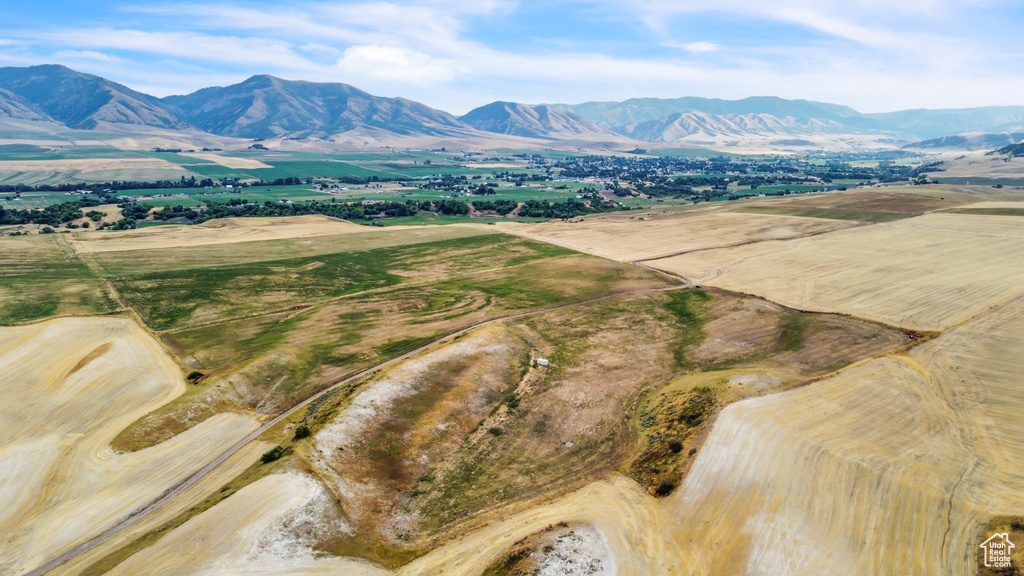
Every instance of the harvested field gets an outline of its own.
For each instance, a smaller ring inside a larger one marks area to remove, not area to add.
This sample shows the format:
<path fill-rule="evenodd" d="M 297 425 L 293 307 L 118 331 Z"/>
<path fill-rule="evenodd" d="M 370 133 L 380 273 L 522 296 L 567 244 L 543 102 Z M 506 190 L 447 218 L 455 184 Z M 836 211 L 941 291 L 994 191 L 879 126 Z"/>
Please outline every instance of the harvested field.
<path fill-rule="evenodd" d="M 110 441 L 122 428 L 185 391 L 181 372 L 156 342 L 137 325 L 124 319 L 60 319 L 25 327 L 0 329 L 0 372 L 4 373 L 0 419 L 6 431 L 0 443 L 0 461 L 7 464 L 0 473 L 0 494 L 5 505 L 0 514 L 0 573 L 22 573 L 102 530 L 186 476 L 196 461 L 245 435 L 257 425 L 253 419 L 235 414 L 220 415 L 167 442 L 133 454 L 119 454 L 110 449 Z"/>
<path fill-rule="evenodd" d="M 742 212 L 810 217 L 873 222 L 885 222 L 917 216 L 932 211 L 953 207 L 963 201 L 958 194 L 950 194 L 949 197 L 929 194 L 875 190 L 866 191 L 857 190 L 849 192 L 840 192 L 809 197 L 765 200 L 742 208 Z"/>
<path fill-rule="evenodd" d="M 0 161 L 0 173 L 9 172 L 37 172 L 44 171 L 67 172 L 81 172 L 105 170 L 120 170 L 179 169 L 176 165 L 161 159 L 149 157 L 135 157 L 133 158 L 108 158 L 74 159 L 30 160 Z"/>
<path fill-rule="evenodd" d="M 1024 201 L 1019 202 L 982 202 L 965 205 L 951 211 L 958 213 L 981 215 L 1004 216 L 1024 216 Z"/>
<path fill-rule="evenodd" d="M 408 228 L 397 227 L 377 228 L 353 225 L 340 221 L 332 221 L 344 226 L 327 235 L 302 236 L 301 227 L 294 226 L 296 218 L 286 218 L 284 228 L 290 228 L 295 235 L 273 240 L 246 240 L 224 244 L 211 243 L 163 248 L 133 249 L 91 252 L 90 256 L 112 275 L 210 267 L 276 260 L 404 246 L 470 237 L 494 232 L 493 228 L 462 226 L 428 226 Z M 170 235 L 175 240 L 197 230 L 198 226 L 190 227 L 165 226 L 138 231 L 150 232 L 154 242 L 160 243 L 160 233 Z M 245 221 L 239 219 L 215 221 L 230 223 L 226 226 L 245 226 Z M 76 249 L 94 238 L 86 235 L 81 242 L 75 240 Z M 110 242 L 118 242 L 113 236 Z M 88 247 L 81 251 L 87 253 Z M 137 231 L 117 233 L 124 234 Z"/>
<path fill-rule="evenodd" d="M 670 540 L 684 552 L 675 574 L 839 573 L 852 574 L 975 574 L 979 544 L 988 536 L 982 532 L 990 516 L 1024 513 L 1024 485 L 1015 464 L 1024 458 L 1024 444 L 1019 433 L 1024 425 L 1024 395 L 1017 379 L 1024 366 L 1024 302 L 1020 298 L 905 354 L 876 360 L 802 389 L 739 403 L 724 410 L 682 489 L 668 504 L 668 522 L 676 527 Z"/>
<path fill-rule="evenodd" d="M 70 182 L 103 182 L 115 180 L 133 180 L 140 181 L 173 180 L 183 176 L 187 177 L 194 174 L 185 168 L 162 159 L 146 157 L 122 158 L 65 159 L 0 161 L 0 183 L 20 183 L 32 185 L 65 183 Z"/>
<path fill-rule="evenodd" d="M 765 243 L 684 255 L 651 262 L 652 266 L 689 277 L 695 282 L 758 295 L 793 308 L 850 314 L 916 330 L 940 330 L 954 326 L 1024 293 L 1024 222 L 1015 218 L 949 214 L 931 214 L 922 217 L 842 231 L 811 238 Z"/>
<path fill-rule="evenodd" d="M 340 527 L 322 525 L 325 510 L 335 505 L 327 492 L 313 477 L 295 472 L 287 472 L 268 476 L 248 486 L 202 515 L 192 519 L 151 547 L 136 555 L 109 572 L 112 576 L 144 574 L 153 575 L 203 574 L 264 575 L 293 574 L 343 574 L 357 576 L 384 575 L 384 571 L 362 561 L 339 558 L 320 558 L 306 540 L 315 532 Z"/>
<path fill-rule="evenodd" d="M 235 169 L 258 169 L 273 168 L 273 167 L 257 160 L 248 158 L 228 157 L 213 153 L 199 153 L 183 152 L 179 155 L 198 159 L 210 161 L 225 167 Z"/>
<path fill-rule="evenodd" d="M 213 220 L 194 226 L 171 226 L 107 233 L 77 233 L 71 242 L 77 252 L 84 253 L 155 250 L 174 248 L 230 244 L 291 238 L 301 238 L 367 232 L 367 227 L 323 216 L 312 215 L 306 216 L 275 218 L 245 218 Z"/>
<path fill-rule="evenodd" d="M 590 219 L 580 222 L 553 222 L 531 225 L 505 223 L 496 225 L 502 231 L 562 246 L 579 251 L 621 261 L 648 260 L 685 252 L 737 245 L 762 240 L 792 238 L 850 227 L 854 223 L 816 218 L 729 213 L 710 213 L 659 218 L 646 221 L 634 221 L 618 219 Z"/>

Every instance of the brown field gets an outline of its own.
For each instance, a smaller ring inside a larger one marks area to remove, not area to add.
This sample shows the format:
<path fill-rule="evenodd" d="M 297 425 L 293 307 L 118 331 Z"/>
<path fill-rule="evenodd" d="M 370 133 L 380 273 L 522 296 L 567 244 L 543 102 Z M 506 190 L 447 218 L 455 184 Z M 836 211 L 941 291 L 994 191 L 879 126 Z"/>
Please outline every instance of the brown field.
<path fill-rule="evenodd" d="M 109 233 L 77 233 L 71 242 L 76 251 L 82 253 L 141 251 L 229 244 L 280 239 L 312 237 L 367 232 L 367 227 L 323 216 L 307 216 L 276 218 L 248 218 L 212 220 L 195 226 L 168 226 Z"/>
<path fill-rule="evenodd" d="M 149 181 L 176 178 L 193 175 L 187 169 L 161 159 L 141 157 L 143 158 L 114 158 L 80 159 L 0 161 L 0 182 L 20 183 L 33 185 L 38 184 L 51 184 L 67 182 L 106 182 L 114 180 L 138 180 Z"/>
<path fill-rule="evenodd" d="M 1020 432 L 1024 422 L 1024 395 L 1017 379 L 1024 365 L 1024 301 L 1018 298 L 986 316 L 966 324 L 908 353 L 866 363 L 828 380 L 798 390 L 732 405 L 722 414 L 682 490 L 668 503 L 669 520 L 679 527 L 672 539 L 687 552 L 676 573 L 718 574 L 753 573 L 974 574 L 977 554 L 989 516 L 1024 513 L 1024 484 L 1015 466 L 1024 455 Z"/>
<path fill-rule="evenodd" d="M 234 414 L 220 415 L 167 442 L 133 454 L 115 453 L 109 443 L 122 428 L 185 391 L 185 385 L 179 369 L 150 336 L 130 320 L 111 319 L 60 319 L 25 327 L 0 329 L 0 370 L 4 375 L 0 419 L 4 432 L 0 445 L 0 494 L 5 505 L 0 512 L 0 531 L 3 535 L 0 572 L 17 574 L 29 570 L 110 525 L 187 475 L 193 463 L 256 428 L 254 419 Z"/>
<path fill-rule="evenodd" d="M 183 152 L 179 155 L 210 161 L 229 168 L 236 169 L 255 169 L 272 168 L 274 167 L 254 159 L 234 157 L 228 157 L 213 153 L 203 153 Z"/>
<path fill-rule="evenodd" d="M 533 225 L 501 224 L 496 226 L 502 231 L 619 261 L 649 260 L 679 253 L 730 246 L 763 240 L 799 237 L 849 227 L 854 223 L 814 218 L 728 213 L 709 213 L 656 218 L 644 221 L 627 219 L 623 217 L 590 219 L 582 222 L 553 222 Z"/>
<path fill-rule="evenodd" d="M 941 181 L 945 178 L 976 178 L 980 180 L 992 180 L 1007 179 L 1017 181 L 1024 180 L 1024 158 L 1010 158 L 1000 155 L 994 155 L 990 156 L 984 153 L 973 153 L 957 159 L 945 161 L 941 167 L 944 171 L 931 173 L 931 177 Z"/>
<path fill-rule="evenodd" d="M 922 217 L 842 231 L 811 238 L 765 243 L 684 255 L 651 262 L 652 266 L 688 277 L 695 282 L 758 295 L 794 308 L 850 314 L 908 328 L 923 330 L 941 330 L 965 321 L 1024 292 L 1024 274 L 1021 236 L 1024 232 L 1024 223 L 1015 218 L 950 214 L 933 214 Z"/>
<path fill-rule="evenodd" d="M 178 166 L 162 159 L 145 157 L 137 158 L 111 158 L 77 159 L 29 160 L 0 161 L 0 173 L 7 172 L 42 172 L 46 171 L 63 172 L 88 172 L 104 170 L 120 170 L 179 169 Z"/>
<path fill-rule="evenodd" d="M 965 200 L 963 196 L 954 192 L 937 194 L 941 189 L 934 187 L 916 187 L 914 192 L 906 192 L 896 188 L 869 190 L 859 190 L 806 197 L 761 200 L 754 204 L 742 207 L 741 211 L 749 213 L 769 214 L 877 222 L 886 222 L 916 216 L 933 211 L 957 206 Z M 931 192 L 928 194 L 917 193 L 918 190 Z"/>

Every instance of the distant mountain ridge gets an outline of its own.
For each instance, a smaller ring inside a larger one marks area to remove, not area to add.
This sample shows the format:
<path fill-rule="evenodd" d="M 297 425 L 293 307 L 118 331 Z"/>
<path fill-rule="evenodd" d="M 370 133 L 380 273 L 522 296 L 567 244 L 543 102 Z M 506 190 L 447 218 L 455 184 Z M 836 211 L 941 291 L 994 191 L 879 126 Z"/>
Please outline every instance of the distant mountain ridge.
<path fill-rule="evenodd" d="M 295 137 L 324 137 L 361 128 L 374 128 L 405 135 L 418 134 L 437 136 L 459 135 L 467 127 L 450 114 L 407 99 L 377 97 L 349 85 L 290 81 L 267 75 L 258 75 L 232 86 L 207 88 L 185 96 L 173 96 L 162 99 L 162 103 L 171 111 L 205 131 L 220 135 L 250 138 Z"/>
<path fill-rule="evenodd" d="M 941 110 L 909 110 L 886 113 L 864 114 L 845 106 L 805 100 L 790 100 L 774 97 L 756 97 L 732 100 L 686 97 L 675 99 L 638 98 L 617 102 L 588 102 L 574 105 L 553 104 L 617 133 L 654 141 L 672 141 L 689 136 L 733 136 L 751 133 L 741 129 L 746 124 L 756 133 L 777 128 L 777 134 L 887 134 L 911 140 L 924 140 L 971 132 L 1009 133 L 1024 130 L 1024 106 L 991 107 Z M 657 126 L 665 126 L 664 132 L 657 132 Z"/>
<path fill-rule="evenodd" d="M 535 138 L 571 139 L 586 136 L 615 137 L 615 133 L 599 126 L 591 121 L 564 110 L 543 105 L 535 106 L 511 102 L 497 101 L 473 110 L 465 115 L 458 117 L 460 121 L 479 130 L 496 133 Z"/>
<path fill-rule="evenodd" d="M 798 137 L 855 135 L 924 147 L 943 147 L 997 143 L 1002 145 L 1024 130 L 1024 106 L 941 110 L 912 110 L 866 115 L 846 106 L 812 101 L 765 97 L 729 100 L 689 97 L 672 99 L 636 98 L 620 102 L 588 102 L 580 104 L 533 105 L 499 101 L 478 108 L 460 117 L 408 99 L 378 97 L 346 84 L 292 81 L 262 74 L 230 86 L 206 88 L 187 95 L 156 98 L 111 81 L 58 65 L 23 67 L 0 68 L 0 118 L 52 122 L 76 129 L 143 126 L 172 130 L 203 131 L 214 135 L 247 138 L 332 138 L 343 134 L 349 141 L 378 137 L 496 138 L 492 134 L 548 140 L 607 142 L 627 139 L 662 143 Z"/>
<path fill-rule="evenodd" d="M 31 111 L 43 117 L 76 129 L 93 129 L 100 123 L 144 125 L 170 129 L 187 129 L 189 125 L 168 111 L 157 98 L 139 92 L 97 76 L 81 73 L 59 65 L 44 65 L 25 68 L 0 68 L 0 89 L 19 98 L 14 104 L 22 104 L 21 113 Z"/>

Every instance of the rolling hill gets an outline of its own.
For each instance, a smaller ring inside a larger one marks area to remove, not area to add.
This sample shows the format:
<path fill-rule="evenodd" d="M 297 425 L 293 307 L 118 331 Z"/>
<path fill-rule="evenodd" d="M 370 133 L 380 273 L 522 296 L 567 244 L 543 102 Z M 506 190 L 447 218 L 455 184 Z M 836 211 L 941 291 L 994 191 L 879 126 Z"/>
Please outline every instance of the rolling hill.
<path fill-rule="evenodd" d="M 649 142 L 689 142 L 821 136 L 833 140 L 854 136 L 920 147 L 997 147 L 1015 140 L 1016 133 L 1024 133 L 1024 106 L 936 110 L 908 110 L 867 115 L 845 106 L 819 102 L 768 97 L 729 100 L 688 97 L 672 99 L 636 98 L 619 102 L 537 105 L 498 101 L 476 109 L 459 118 L 451 114 L 408 99 L 375 96 L 347 84 L 292 81 L 261 74 L 234 85 L 207 88 L 185 95 L 156 98 L 103 78 L 58 65 L 23 67 L 0 68 L 0 121 L 52 122 L 72 129 L 130 131 L 143 127 L 244 138 L 314 138 L 381 142 L 420 137 L 454 143 L 461 140 L 494 144 L 496 139 L 524 138 L 591 142 L 630 139 Z"/>
<path fill-rule="evenodd" d="M 1004 133 L 1024 130 L 1024 107 L 989 107 L 965 109 L 909 110 L 885 113 L 863 114 L 849 107 L 805 100 L 790 100 L 774 97 L 755 97 L 732 101 L 728 100 L 687 97 L 675 99 L 638 98 L 617 102 L 589 102 L 575 105 L 553 104 L 617 133 L 654 141 L 673 141 L 688 135 L 733 136 L 754 133 L 792 134 L 811 133 L 838 134 L 883 134 L 911 140 L 925 140 L 972 132 Z"/>
<path fill-rule="evenodd" d="M 0 68 L 0 89 L 19 98 L 14 100 L 0 96 L 0 101 L 13 102 L 15 106 L 0 104 L 0 113 L 32 120 L 26 114 L 34 113 L 42 119 L 51 119 L 71 128 L 82 129 L 94 129 L 102 123 L 136 125 L 178 130 L 190 128 L 189 124 L 165 109 L 158 99 L 97 76 L 81 73 L 60 65 L 43 65 L 24 68 Z"/>
<path fill-rule="evenodd" d="M 346 84 L 290 81 L 267 75 L 258 75 L 233 86 L 207 88 L 185 96 L 174 96 L 163 99 L 162 103 L 171 111 L 205 131 L 220 135 L 251 138 L 298 137 L 325 137 L 362 128 L 376 129 L 403 135 L 458 136 L 468 129 L 452 115 L 407 99 L 377 97 Z"/>
<path fill-rule="evenodd" d="M 584 137 L 614 137 L 616 134 L 586 119 L 565 110 L 542 105 L 534 106 L 518 103 L 498 101 L 475 109 L 458 119 L 478 130 L 496 133 L 534 138 L 570 139 Z"/>

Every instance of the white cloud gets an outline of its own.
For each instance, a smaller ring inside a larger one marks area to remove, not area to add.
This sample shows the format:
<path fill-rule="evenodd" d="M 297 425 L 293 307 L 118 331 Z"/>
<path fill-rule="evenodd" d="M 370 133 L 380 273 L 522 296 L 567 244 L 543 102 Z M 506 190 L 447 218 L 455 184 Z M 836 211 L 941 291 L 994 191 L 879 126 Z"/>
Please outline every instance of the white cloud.
<path fill-rule="evenodd" d="M 718 51 L 722 48 L 717 44 L 705 41 L 699 41 L 687 43 L 670 42 L 661 43 L 662 46 L 679 49 L 695 53 L 702 53 Z"/>
<path fill-rule="evenodd" d="M 369 45 L 358 45 L 347 48 L 337 63 L 337 68 L 344 74 L 360 78 L 366 78 L 398 83 L 407 83 L 423 85 L 434 85 L 446 83 L 454 79 L 457 65 L 454 61 L 434 58 L 424 53 L 391 46 Z"/>
<path fill-rule="evenodd" d="M 124 62 L 125 60 L 119 57 L 92 50 L 64 50 L 54 54 L 55 57 L 66 60 L 96 60 L 106 62 Z"/>

